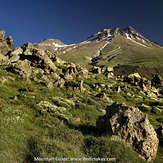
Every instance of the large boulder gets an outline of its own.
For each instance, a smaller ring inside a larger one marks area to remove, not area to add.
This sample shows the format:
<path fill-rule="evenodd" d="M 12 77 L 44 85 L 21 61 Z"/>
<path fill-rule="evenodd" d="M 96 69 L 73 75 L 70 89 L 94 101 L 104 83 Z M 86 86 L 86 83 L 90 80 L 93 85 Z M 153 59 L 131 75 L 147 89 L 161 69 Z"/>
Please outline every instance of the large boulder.
<path fill-rule="evenodd" d="M 12 64 L 11 69 L 10 67 L 11 71 L 12 71 L 17 73 L 25 79 L 29 80 L 28 79 L 30 78 L 31 72 L 30 62 L 27 60 L 22 60 L 24 61 L 19 61 L 16 63 Z"/>
<path fill-rule="evenodd" d="M 134 149 L 136 151 L 145 159 L 149 161 L 154 160 L 156 156 L 158 148 L 159 141 L 157 137 L 157 135 L 154 129 L 150 123 L 146 115 L 145 115 L 137 108 L 133 107 L 129 107 L 123 104 L 117 104 L 115 103 L 110 106 L 106 108 L 106 115 L 99 117 L 97 121 L 96 122 L 96 127 L 99 132 L 106 132 L 112 135 L 116 135 L 127 141 Z"/>
<path fill-rule="evenodd" d="M 16 62 L 20 59 L 20 55 L 23 53 L 23 49 L 20 47 L 18 47 L 14 49 L 10 52 L 9 56 L 10 58 L 10 62 L 12 63 Z"/>
<path fill-rule="evenodd" d="M 126 77 L 124 77 L 124 81 L 130 83 L 131 84 L 138 85 L 138 84 L 141 80 L 141 75 L 140 77 L 139 73 L 134 73 L 132 74 L 131 74 Z"/>

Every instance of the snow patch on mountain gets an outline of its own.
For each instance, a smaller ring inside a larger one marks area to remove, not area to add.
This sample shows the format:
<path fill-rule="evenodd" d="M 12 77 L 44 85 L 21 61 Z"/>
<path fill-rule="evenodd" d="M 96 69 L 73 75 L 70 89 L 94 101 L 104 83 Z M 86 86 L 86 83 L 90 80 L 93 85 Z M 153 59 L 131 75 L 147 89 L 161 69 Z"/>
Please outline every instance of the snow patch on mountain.
<path fill-rule="evenodd" d="M 60 48 L 67 47 L 75 45 L 76 44 L 65 45 L 67 44 L 61 45 L 56 43 L 52 43 L 56 48 Z"/>
<path fill-rule="evenodd" d="M 148 47 L 147 46 L 136 41 L 132 39 L 130 34 L 126 33 L 125 32 L 127 39 L 128 39 L 137 44 L 147 48 L 150 48 Z M 144 44 L 146 42 L 144 40 L 139 38 L 139 39 L 137 38 L 139 37 L 135 37 L 139 40 L 141 40 Z"/>

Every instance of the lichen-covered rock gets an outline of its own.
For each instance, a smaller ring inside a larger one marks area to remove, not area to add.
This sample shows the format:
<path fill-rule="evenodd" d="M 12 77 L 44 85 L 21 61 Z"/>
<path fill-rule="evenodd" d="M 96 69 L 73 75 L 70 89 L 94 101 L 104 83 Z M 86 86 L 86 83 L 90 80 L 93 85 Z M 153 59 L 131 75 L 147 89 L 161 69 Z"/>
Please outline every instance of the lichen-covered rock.
<path fill-rule="evenodd" d="M 28 42 L 26 43 L 21 47 L 23 50 L 23 54 L 26 55 L 32 55 L 33 53 L 33 51 L 34 47 L 32 43 Z"/>
<path fill-rule="evenodd" d="M 141 75 L 140 77 L 139 73 L 133 73 L 135 74 L 131 74 L 126 77 L 124 77 L 124 81 L 130 83 L 131 84 L 138 85 L 138 84 L 141 80 Z"/>
<path fill-rule="evenodd" d="M 133 107 L 129 107 L 125 105 L 121 104 L 115 104 L 114 102 L 114 104 L 106 108 L 106 115 L 104 116 L 99 117 L 99 118 L 96 123 L 97 130 L 101 132 L 106 132 L 115 135 L 120 136 L 121 138 L 126 140 L 134 149 L 136 151 L 145 159 L 149 161 L 155 159 L 157 153 L 159 141 L 157 137 L 157 135 L 154 129 L 150 123 L 146 115 L 145 115 L 137 108 Z"/>
<path fill-rule="evenodd" d="M 11 49 L 12 51 L 12 49 L 14 46 L 13 40 L 11 36 L 9 36 L 9 37 L 5 39 L 5 31 L 1 30 L 0 31 L 0 52 L 2 55 L 6 55 Z"/>
<path fill-rule="evenodd" d="M 14 48 L 14 44 L 12 36 L 8 36 L 6 39 L 6 42 L 9 48 L 12 49 Z"/>
<path fill-rule="evenodd" d="M 18 62 L 14 64 L 13 63 L 11 67 L 12 71 L 16 72 L 17 73 L 21 76 L 26 79 L 30 79 L 29 78 L 31 74 L 31 70 L 30 63 L 28 60 L 24 60 L 22 61 L 18 61 Z"/>
<path fill-rule="evenodd" d="M 93 73 L 97 74 L 101 74 L 102 71 L 100 67 L 93 66 L 91 70 L 89 70 Z"/>
<path fill-rule="evenodd" d="M 15 48 L 12 52 L 11 50 L 10 57 L 10 61 L 11 63 L 16 62 L 20 59 L 20 55 L 23 53 L 23 49 L 21 47 L 17 47 L 19 48 Z"/>

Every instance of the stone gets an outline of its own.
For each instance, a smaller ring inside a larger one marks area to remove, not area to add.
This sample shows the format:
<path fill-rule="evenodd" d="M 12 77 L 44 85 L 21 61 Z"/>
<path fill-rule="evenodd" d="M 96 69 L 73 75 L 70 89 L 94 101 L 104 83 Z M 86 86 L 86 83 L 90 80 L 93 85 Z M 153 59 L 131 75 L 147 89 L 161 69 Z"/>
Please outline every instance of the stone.
<path fill-rule="evenodd" d="M 0 31 L 0 41 L 5 40 L 5 31 L 1 30 Z"/>
<path fill-rule="evenodd" d="M 8 51 L 11 51 L 14 46 L 13 40 L 11 36 L 9 36 L 9 37 L 5 39 L 5 31 L 0 30 L 0 54 L 5 55 L 6 55 L 10 52 Z"/>
<path fill-rule="evenodd" d="M 8 36 L 6 39 L 7 44 L 10 49 L 13 49 L 14 48 L 14 44 L 12 36 Z"/>
<path fill-rule="evenodd" d="M 124 81 L 130 83 L 131 84 L 138 85 L 141 80 L 141 75 L 140 77 L 139 73 L 133 73 L 135 74 L 131 74 L 126 77 L 124 77 Z"/>
<path fill-rule="evenodd" d="M 53 87 L 53 83 L 51 82 L 47 82 L 46 85 L 48 89 L 52 89 Z"/>
<path fill-rule="evenodd" d="M 23 78 L 28 79 L 30 78 L 31 72 L 30 62 L 28 60 L 24 60 L 22 61 L 18 61 L 18 62 L 14 64 L 13 63 L 11 67 L 12 71 L 16 72 L 17 73 L 23 77 Z"/>
<path fill-rule="evenodd" d="M 112 67 L 107 67 L 106 70 L 108 72 L 113 72 L 114 70 L 114 68 Z"/>
<path fill-rule="evenodd" d="M 84 93 L 86 89 L 83 87 L 83 80 L 79 81 L 79 89 L 81 93 Z"/>
<path fill-rule="evenodd" d="M 32 55 L 33 53 L 34 47 L 32 43 L 29 42 L 25 43 L 22 47 L 24 56 L 25 55 Z"/>
<path fill-rule="evenodd" d="M 20 47 L 18 47 L 14 49 L 10 52 L 10 57 L 14 56 L 15 55 L 21 55 L 23 53 L 23 49 Z"/>
<path fill-rule="evenodd" d="M 155 75 L 152 79 L 151 81 L 152 83 L 151 82 L 152 86 L 159 88 L 157 87 L 160 87 L 162 82 L 161 81 L 161 77 L 157 75 Z"/>
<path fill-rule="evenodd" d="M 101 74 L 101 68 L 99 67 L 93 66 L 93 69 L 92 67 L 91 72 L 97 74 Z"/>
<path fill-rule="evenodd" d="M 64 86 L 65 82 L 65 80 L 61 78 L 55 82 L 55 85 L 60 88 L 62 88 Z"/>
<path fill-rule="evenodd" d="M 109 134 L 119 136 L 132 146 L 135 151 L 139 153 L 142 157 L 148 161 L 154 160 L 156 156 L 158 148 L 159 141 L 157 137 L 157 135 L 154 129 L 150 123 L 147 116 L 142 113 L 138 108 L 134 107 L 130 107 L 123 104 L 117 104 L 115 103 L 110 106 L 106 108 L 106 114 L 103 116 L 101 116 L 97 119 L 96 123 L 96 127 L 99 132 L 105 132 Z"/>

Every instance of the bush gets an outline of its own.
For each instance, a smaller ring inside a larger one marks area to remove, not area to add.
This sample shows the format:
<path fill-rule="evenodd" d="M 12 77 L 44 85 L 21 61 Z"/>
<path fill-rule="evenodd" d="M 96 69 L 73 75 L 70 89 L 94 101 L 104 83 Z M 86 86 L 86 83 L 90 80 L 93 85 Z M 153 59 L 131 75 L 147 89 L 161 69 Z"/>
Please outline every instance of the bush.
<path fill-rule="evenodd" d="M 97 137 L 99 138 L 89 136 L 85 139 L 85 143 L 84 150 L 87 156 L 87 157 L 98 158 L 116 158 L 116 162 L 122 163 L 131 162 L 138 163 L 145 162 L 143 159 L 139 158 L 138 154 L 135 152 L 128 146 L 122 142 L 118 141 L 111 140 L 110 138 L 101 137 Z"/>

